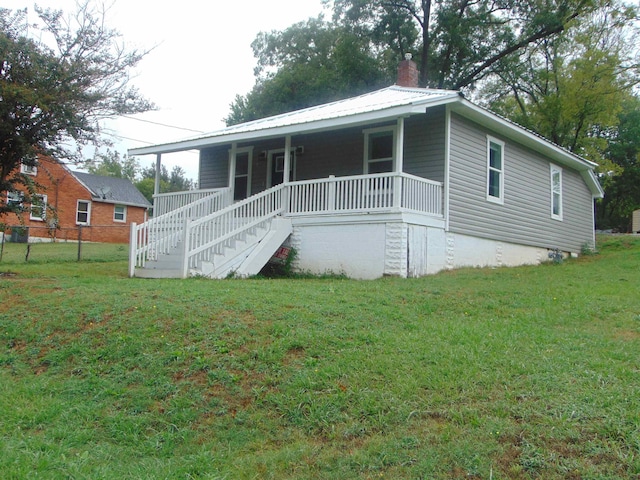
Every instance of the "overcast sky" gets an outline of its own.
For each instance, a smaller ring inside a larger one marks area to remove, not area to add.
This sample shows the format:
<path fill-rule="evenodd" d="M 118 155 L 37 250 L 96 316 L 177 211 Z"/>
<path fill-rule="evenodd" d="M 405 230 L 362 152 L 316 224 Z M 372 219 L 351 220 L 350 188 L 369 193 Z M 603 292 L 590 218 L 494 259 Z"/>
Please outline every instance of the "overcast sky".
<path fill-rule="evenodd" d="M 283 30 L 294 23 L 315 17 L 323 11 L 321 0 L 182 0 L 174 2 L 161 2 L 157 0 L 105 0 L 105 5 L 111 5 L 107 14 L 107 24 L 121 33 L 125 44 L 141 50 L 154 48 L 138 65 L 133 83 L 143 95 L 157 105 L 158 110 L 137 115 L 133 119 L 121 118 L 107 126 L 114 130 L 117 151 L 124 154 L 127 149 L 188 138 L 198 133 L 156 125 L 161 124 L 209 132 L 225 126 L 222 119 L 228 115 L 230 105 L 237 94 L 243 95 L 249 92 L 254 84 L 253 70 L 255 63 L 250 45 L 259 31 Z M 30 16 L 35 22 L 34 3 L 42 7 L 56 8 L 69 12 L 75 12 L 75 0 L 2 0 L 2 6 L 9 9 L 28 8 Z M 180 164 L 191 178 L 197 178 L 197 153 L 163 156 L 163 162 L 170 170 L 174 164 Z M 139 158 L 143 167 L 152 164 L 156 159 L 146 155 Z"/>

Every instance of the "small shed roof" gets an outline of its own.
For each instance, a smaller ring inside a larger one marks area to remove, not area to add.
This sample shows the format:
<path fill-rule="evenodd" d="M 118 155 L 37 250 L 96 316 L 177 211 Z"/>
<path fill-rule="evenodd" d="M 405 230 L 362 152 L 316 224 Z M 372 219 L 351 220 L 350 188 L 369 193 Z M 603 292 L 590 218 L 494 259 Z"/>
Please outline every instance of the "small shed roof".
<path fill-rule="evenodd" d="M 71 173 L 90 191 L 93 200 L 108 203 L 127 205 L 148 208 L 152 207 L 148 201 L 133 184 L 130 180 L 124 178 L 120 178 L 96 175 L 77 171 Z"/>

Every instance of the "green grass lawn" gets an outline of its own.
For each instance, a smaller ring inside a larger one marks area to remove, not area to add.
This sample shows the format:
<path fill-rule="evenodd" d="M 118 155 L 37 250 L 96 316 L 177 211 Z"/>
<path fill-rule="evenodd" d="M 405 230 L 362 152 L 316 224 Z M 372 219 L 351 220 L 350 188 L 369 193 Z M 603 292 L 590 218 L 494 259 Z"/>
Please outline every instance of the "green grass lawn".
<path fill-rule="evenodd" d="M 640 477 L 640 238 L 604 237 L 598 255 L 535 267 L 457 270 L 419 279 L 387 278 L 371 282 L 342 279 L 225 280 L 148 280 L 127 278 L 126 260 L 95 262 L 29 262 L 4 260 L 1 265 L 0 288 L 0 466 L 1 478 L 152 479 L 264 479 L 422 478 L 427 479 L 624 479 Z"/>

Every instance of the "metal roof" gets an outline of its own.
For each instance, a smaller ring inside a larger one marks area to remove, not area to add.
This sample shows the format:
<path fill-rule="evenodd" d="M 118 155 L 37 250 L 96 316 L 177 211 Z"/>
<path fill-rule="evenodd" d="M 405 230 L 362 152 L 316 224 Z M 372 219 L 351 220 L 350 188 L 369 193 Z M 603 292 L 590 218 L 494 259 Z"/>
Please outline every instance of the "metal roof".
<path fill-rule="evenodd" d="M 152 206 L 148 201 L 132 183 L 129 179 L 95 175 L 77 171 L 73 171 L 72 174 L 90 191 L 93 200 L 107 203 L 120 204 L 148 208 Z"/>
<path fill-rule="evenodd" d="M 162 154 L 204 148 L 210 146 L 316 132 L 332 130 L 370 123 L 396 119 L 401 116 L 425 113 L 428 108 L 448 104 L 453 111 L 524 145 L 546 155 L 555 161 L 580 171 L 593 194 L 598 197 L 602 197 L 604 193 L 594 174 L 595 164 L 545 139 L 539 135 L 467 100 L 458 91 L 446 90 L 402 87 L 394 85 L 373 92 L 350 98 L 223 128 L 206 134 L 176 142 L 138 148 L 129 150 L 129 155 Z"/>
<path fill-rule="evenodd" d="M 390 86 L 373 92 L 350 98 L 227 127 L 202 135 L 171 143 L 131 149 L 129 153 L 135 155 L 167 153 L 231 142 L 293 134 L 297 134 L 343 127 L 348 125 L 394 118 L 401 114 L 424 113 L 426 105 L 431 106 L 460 97 L 457 91 Z"/>

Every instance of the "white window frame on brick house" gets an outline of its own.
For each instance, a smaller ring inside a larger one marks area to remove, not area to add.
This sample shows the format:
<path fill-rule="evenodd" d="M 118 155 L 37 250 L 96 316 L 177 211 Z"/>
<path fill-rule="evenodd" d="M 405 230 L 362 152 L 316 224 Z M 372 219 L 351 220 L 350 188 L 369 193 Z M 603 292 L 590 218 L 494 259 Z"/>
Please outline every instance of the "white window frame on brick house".
<path fill-rule="evenodd" d="M 33 194 L 32 199 L 30 211 L 30 220 L 38 221 L 42 221 L 46 220 L 47 198 L 48 200 L 47 194 Z"/>
<path fill-rule="evenodd" d="M 114 205 L 114 212 L 113 221 L 115 222 L 122 223 L 126 223 L 127 209 L 126 205 L 121 205 L 118 204 Z"/>
<path fill-rule="evenodd" d="M 9 191 L 8 190 L 6 200 L 7 206 L 17 205 L 21 211 L 24 207 L 24 193 L 17 190 Z"/>
<path fill-rule="evenodd" d="M 487 136 L 487 150 L 486 154 L 487 158 L 486 196 L 487 201 L 500 204 L 504 204 L 505 157 L 505 142 L 491 136 Z M 496 180 L 498 184 L 496 192 Z"/>
<path fill-rule="evenodd" d="M 551 218 L 556 220 L 563 221 L 563 191 L 562 168 L 554 164 L 550 164 L 550 178 L 551 200 Z"/>
<path fill-rule="evenodd" d="M 76 217 L 76 225 L 90 225 L 91 205 L 91 201 L 83 200 L 77 200 Z M 81 214 L 86 216 L 86 220 L 81 222 L 80 218 Z M 80 210 L 81 204 L 86 206 L 86 210 Z"/>
<path fill-rule="evenodd" d="M 38 175 L 37 174 L 37 166 L 34 166 L 26 165 L 23 163 L 21 163 L 20 168 L 20 173 L 29 175 L 34 176 Z"/>

